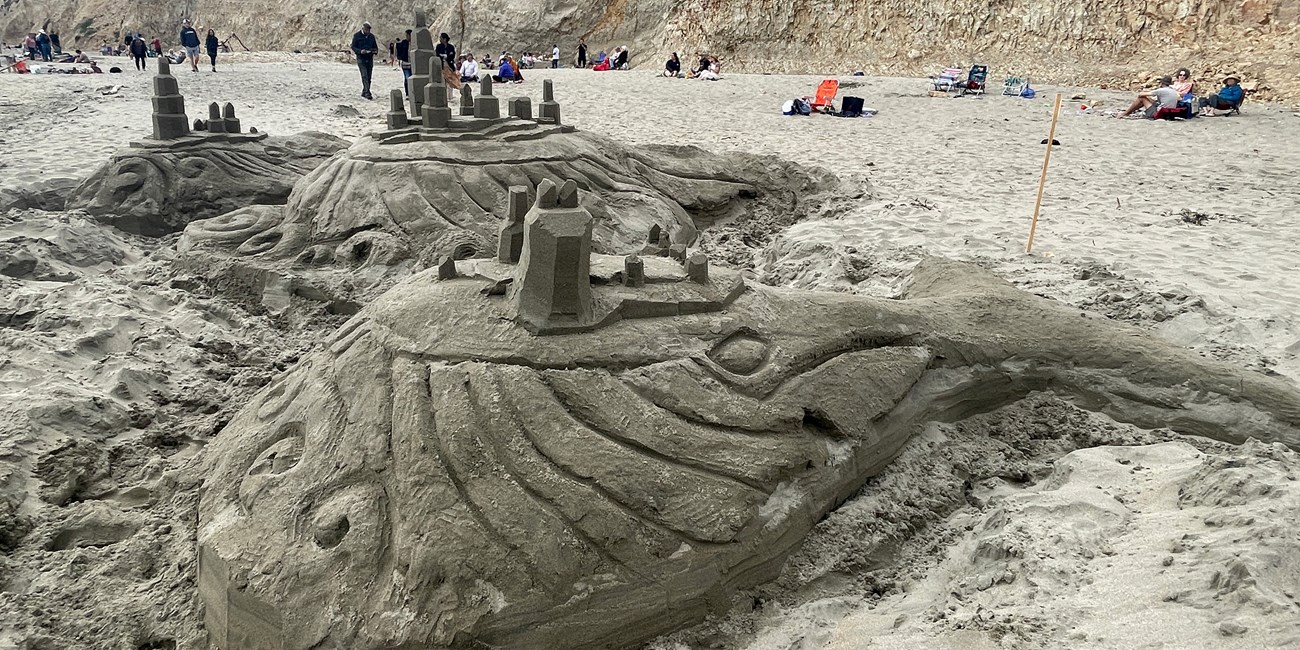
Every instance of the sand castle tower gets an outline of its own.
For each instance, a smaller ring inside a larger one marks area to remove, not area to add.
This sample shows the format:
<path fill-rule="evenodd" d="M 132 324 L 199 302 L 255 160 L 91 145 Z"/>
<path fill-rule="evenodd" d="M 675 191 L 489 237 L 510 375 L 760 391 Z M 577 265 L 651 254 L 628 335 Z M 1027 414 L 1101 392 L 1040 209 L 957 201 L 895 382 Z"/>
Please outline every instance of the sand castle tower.
<path fill-rule="evenodd" d="M 527 199 L 528 195 L 528 188 L 523 186 L 512 186 L 507 189 L 509 193 L 508 212 L 506 219 L 499 230 L 498 250 L 497 259 L 501 263 L 514 264 L 520 261 L 524 242 L 525 228 L 525 219 L 529 210 Z"/>
<path fill-rule="evenodd" d="M 178 82 L 170 72 L 170 62 L 164 57 L 158 57 L 158 72 L 153 80 L 152 114 L 153 132 L 153 140 L 169 140 L 182 137 L 190 133 L 189 121 L 185 113 L 183 96 L 179 93 Z"/>
<path fill-rule="evenodd" d="M 441 70 L 435 68 L 436 52 L 432 34 L 427 25 L 427 17 L 425 11 L 417 11 L 415 15 L 416 28 L 413 36 L 414 42 L 410 53 L 412 66 L 412 78 L 407 79 L 410 105 L 410 114 L 414 120 L 423 116 L 422 108 L 426 102 L 425 93 L 426 87 L 432 80 L 433 73 L 437 72 L 441 83 Z"/>
<path fill-rule="evenodd" d="M 590 282 L 590 260 L 593 219 L 590 213 L 580 206 L 576 182 L 569 180 L 559 187 L 547 178 L 538 186 L 536 202 L 524 220 L 524 241 L 512 288 L 512 299 L 518 317 L 535 325 L 544 325 L 568 322 L 582 323 L 592 320 L 593 304 Z"/>
<path fill-rule="evenodd" d="M 493 82 L 491 76 L 485 74 L 481 80 L 479 97 L 475 99 L 474 108 L 474 116 L 478 118 L 492 119 L 496 119 L 500 118 L 500 112 L 499 99 L 493 95 Z"/>

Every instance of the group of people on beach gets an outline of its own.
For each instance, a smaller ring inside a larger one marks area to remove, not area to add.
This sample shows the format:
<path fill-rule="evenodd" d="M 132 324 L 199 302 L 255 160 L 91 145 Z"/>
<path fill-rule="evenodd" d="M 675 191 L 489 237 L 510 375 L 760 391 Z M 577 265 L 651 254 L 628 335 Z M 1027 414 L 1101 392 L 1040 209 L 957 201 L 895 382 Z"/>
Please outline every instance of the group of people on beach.
<path fill-rule="evenodd" d="M 201 37 L 198 31 L 187 18 L 182 24 L 178 38 L 181 49 L 164 53 L 162 39 L 156 36 L 147 42 L 141 32 L 125 32 L 119 47 L 107 41 L 102 42 L 99 52 L 99 56 L 130 56 L 133 60 L 137 71 L 146 71 L 148 58 L 165 57 L 174 65 L 190 60 L 192 71 L 197 72 L 201 55 L 206 54 L 210 62 L 211 70 L 215 73 L 218 54 L 223 48 L 229 52 L 229 47 L 222 44 L 213 29 L 207 29 L 206 37 Z M 30 34 L 22 45 L 29 60 L 39 59 L 44 62 L 89 65 L 89 71 L 78 68 L 65 70 L 56 68 L 48 71 L 73 73 L 82 72 L 98 73 L 103 72 L 96 61 L 80 49 L 76 49 L 74 53 L 65 53 L 60 50 L 57 33 L 46 34 L 45 30 Z M 112 67 L 110 72 L 120 72 L 120 68 Z"/>
<path fill-rule="evenodd" d="M 696 52 L 697 65 L 683 72 L 681 60 L 677 52 L 673 52 L 665 63 L 665 67 L 661 75 L 670 78 L 687 78 L 714 81 L 721 79 L 721 65 L 717 56 Z"/>
<path fill-rule="evenodd" d="M 527 51 L 517 58 L 508 51 L 503 51 L 495 58 L 487 54 L 477 56 L 471 52 L 458 54 L 447 33 L 440 33 L 435 48 L 436 57 L 441 63 L 443 79 L 454 88 L 459 88 L 462 83 L 475 82 L 487 74 L 497 83 L 524 83 L 524 70 L 535 68 L 547 60 L 552 69 L 562 68 L 562 53 L 558 42 L 552 46 L 548 57 Z M 375 58 L 381 51 L 370 22 L 363 22 L 361 29 L 353 35 L 350 48 L 357 62 L 362 82 L 362 98 L 373 99 L 371 88 Z M 625 70 L 630 68 L 630 51 L 624 46 L 616 47 L 611 54 L 600 50 L 594 59 L 588 61 L 588 47 L 584 39 L 579 39 L 574 62 L 576 67 L 597 70 Z M 388 42 L 389 65 L 400 67 L 406 80 L 412 76 L 412 44 L 413 30 L 406 29 L 403 38 Z"/>
<path fill-rule="evenodd" d="M 1229 75 L 1223 79 L 1222 86 L 1217 92 L 1199 97 L 1195 95 L 1195 84 L 1188 68 L 1180 68 L 1171 76 L 1161 76 L 1155 89 L 1141 92 L 1127 108 L 1114 116 L 1122 118 L 1131 117 L 1140 112 L 1143 118 L 1155 118 L 1166 114 L 1177 117 L 1212 116 L 1217 111 L 1233 111 L 1239 107 L 1244 98 L 1244 91 L 1237 76 Z M 1194 105 L 1197 112 L 1193 113 Z"/>

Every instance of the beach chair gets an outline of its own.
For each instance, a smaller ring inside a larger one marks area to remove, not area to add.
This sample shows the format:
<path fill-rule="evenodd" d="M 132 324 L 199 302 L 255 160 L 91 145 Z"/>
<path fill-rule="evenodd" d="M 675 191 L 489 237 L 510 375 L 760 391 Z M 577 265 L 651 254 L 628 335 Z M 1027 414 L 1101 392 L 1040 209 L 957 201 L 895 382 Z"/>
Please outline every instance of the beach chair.
<path fill-rule="evenodd" d="M 813 110 L 828 113 L 832 113 L 835 111 L 834 104 L 835 99 L 838 93 L 839 81 L 834 79 L 828 79 L 823 81 L 819 84 L 814 97 L 804 97 L 803 99 L 809 103 Z"/>
<path fill-rule="evenodd" d="M 988 72 L 988 67 L 984 65 L 973 65 L 962 88 L 962 94 L 984 94 L 986 89 Z"/>
<path fill-rule="evenodd" d="M 959 68 L 947 68 L 935 77 L 931 77 L 932 90 L 936 92 L 951 92 L 959 89 L 962 82 L 963 71 Z"/>
<path fill-rule="evenodd" d="M 1029 86 L 1029 79 L 1012 76 L 1009 76 L 1004 81 L 1002 95 L 1009 96 L 1020 96 L 1024 90 Z"/>

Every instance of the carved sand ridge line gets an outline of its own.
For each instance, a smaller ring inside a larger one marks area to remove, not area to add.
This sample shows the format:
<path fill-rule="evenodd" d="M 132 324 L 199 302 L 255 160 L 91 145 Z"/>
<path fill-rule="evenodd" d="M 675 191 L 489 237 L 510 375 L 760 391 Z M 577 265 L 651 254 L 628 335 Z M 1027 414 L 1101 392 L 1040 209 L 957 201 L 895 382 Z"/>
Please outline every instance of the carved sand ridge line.
<path fill-rule="evenodd" d="M 579 528 L 591 517 L 604 517 L 606 512 L 613 512 L 640 527 L 645 527 L 632 539 L 625 540 L 662 546 L 668 540 L 674 549 L 687 538 L 679 532 L 643 516 L 624 503 L 594 480 L 576 476 L 547 455 L 530 435 L 514 403 L 508 400 L 501 400 L 497 403 L 507 416 L 500 420 L 508 426 L 507 443 L 522 460 L 535 459 L 540 466 L 534 470 L 539 474 L 548 473 L 571 485 L 590 491 L 592 499 L 571 495 L 560 489 L 552 490 L 554 496 L 544 497 L 562 510 L 567 509 L 558 500 L 568 497 L 569 507 L 583 512 L 579 519 L 569 516 Z M 494 370 L 489 376 L 495 388 L 494 395 L 505 395 L 508 388 L 519 381 L 518 375 L 531 371 L 521 367 L 508 367 Z M 540 480 L 534 485 L 540 493 L 545 487 L 546 483 Z M 601 513 L 593 513 L 590 509 L 602 509 Z M 631 561 L 630 556 L 622 561 Z M 699 542 L 706 545 L 712 542 Z"/>
<path fill-rule="evenodd" d="M 495 462 L 503 469 L 514 483 L 543 510 L 556 519 L 588 549 L 605 562 L 623 572 L 645 578 L 625 562 L 611 553 L 609 549 L 592 538 L 584 528 L 558 504 L 541 493 L 528 478 L 523 470 L 516 462 L 525 451 L 519 448 L 507 449 L 507 444 L 501 437 L 512 437 L 518 431 L 519 423 L 512 417 L 498 412 L 500 419 L 493 419 L 498 425 L 505 424 L 510 431 L 498 435 L 485 431 L 481 438 L 488 441 Z M 496 398 L 501 388 L 491 368 L 479 363 L 467 369 L 470 380 L 467 386 L 470 403 L 475 412 L 481 414 L 490 413 L 495 405 L 497 412 L 502 410 Z M 482 384 L 487 384 L 488 391 L 482 390 Z"/>
<path fill-rule="evenodd" d="M 559 467 L 572 475 L 589 477 L 620 502 L 632 508 L 638 515 L 673 529 L 693 540 L 720 543 L 728 541 L 749 517 L 744 513 L 763 500 L 762 494 L 740 483 L 697 472 L 691 473 L 697 480 L 692 483 L 680 483 L 687 471 L 654 461 L 658 471 L 637 470 L 633 476 L 618 467 L 640 467 L 646 460 L 644 456 L 592 431 L 570 415 L 540 378 L 529 374 L 512 387 L 517 399 L 527 402 L 531 408 L 517 410 L 528 437 L 541 452 Z M 731 512 L 718 512 L 713 506 L 733 500 L 737 503 L 749 504 Z M 648 491 L 666 495 L 662 503 L 647 500 Z M 678 492 L 686 485 L 692 485 L 695 492 L 691 495 Z"/>
<path fill-rule="evenodd" d="M 640 397 L 622 380 L 598 373 L 578 371 L 549 371 L 542 375 L 561 403 L 576 419 L 599 433 L 661 459 L 734 479 L 770 496 L 787 473 L 781 467 L 801 466 L 815 459 L 809 452 L 820 446 L 816 439 L 793 433 L 740 431 L 721 427 L 697 425 Z"/>
<path fill-rule="evenodd" d="M 550 388 L 555 399 L 574 421 L 593 433 L 633 452 L 653 459 L 666 465 L 674 466 L 689 472 L 697 472 L 727 481 L 734 482 L 769 497 L 772 488 L 753 477 L 730 471 L 716 463 L 671 456 L 652 446 L 648 440 L 618 433 L 606 422 L 601 421 L 600 414 L 592 411 L 590 404 L 576 403 L 580 398 L 571 391 L 562 389 L 557 390 L 555 381 L 543 375 L 542 380 Z"/>
<path fill-rule="evenodd" d="M 459 449 L 465 437 L 473 437 L 472 431 L 481 430 L 481 424 L 477 422 L 466 391 L 464 373 L 460 369 L 430 366 L 428 383 L 431 400 L 429 405 L 433 426 L 426 440 L 437 449 L 442 468 L 460 496 L 459 504 L 465 508 L 472 519 L 484 532 L 490 541 L 524 557 L 529 557 L 529 552 L 521 548 L 520 544 L 502 531 L 494 520 L 495 508 L 485 512 L 471 493 L 471 486 L 467 485 L 467 476 L 472 478 L 476 472 L 469 472 L 467 467 L 469 458 L 468 450 Z M 536 562 L 524 561 L 523 568 L 535 586 L 541 587 L 548 583 L 537 571 Z M 441 387 L 441 391 L 435 390 L 435 386 Z"/>

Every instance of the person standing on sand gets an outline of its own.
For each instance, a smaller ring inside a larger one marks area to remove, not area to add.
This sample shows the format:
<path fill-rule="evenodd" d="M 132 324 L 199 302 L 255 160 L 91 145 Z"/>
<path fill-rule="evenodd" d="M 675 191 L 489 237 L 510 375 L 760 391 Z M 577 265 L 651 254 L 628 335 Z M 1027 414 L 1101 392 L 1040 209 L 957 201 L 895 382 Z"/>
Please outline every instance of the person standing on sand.
<path fill-rule="evenodd" d="M 216 63 L 219 46 L 219 40 L 215 33 L 214 29 L 208 29 L 205 41 L 205 49 L 210 59 L 212 72 L 216 72 Z"/>
<path fill-rule="evenodd" d="M 163 56 L 163 50 L 161 40 L 156 36 L 150 43 L 150 49 L 154 52 L 155 56 L 159 57 Z"/>
<path fill-rule="evenodd" d="M 49 37 L 43 28 L 37 33 L 36 40 L 37 48 L 41 57 L 43 62 L 48 62 L 52 61 L 51 44 Z"/>
<path fill-rule="evenodd" d="M 435 53 L 442 61 L 444 69 L 456 70 L 456 51 L 454 46 L 450 42 L 450 36 L 446 33 L 441 33 L 439 37 L 439 42 L 435 47 Z"/>
<path fill-rule="evenodd" d="M 134 38 L 130 41 L 129 50 L 130 54 L 134 60 L 138 71 L 142 71 L 146 70 L 146 65 L 145 61 L 147 54 L 147 45 L 140 34 L 136 34 Z"/>
<path fill-rule="evenodd" d="M 577 49 L 577 67 L 582 68 L 587 68 L 587 46 L 584 39 L 581 38 Z"/>
<path fill-rule="evenodd" d="M 404 91 L 409 94 L 408 82 L 412 75 L 412 71 L 410 57 L 410 41 L 412 34 L 412 30 L 408 28 L 405 32 L 405 39 L 398 41 L 395 45 L 395 56 L 398 61 L 402 71 L 404 79 Z"/>
<path fill-rule="evenodd" d="M 553 70 L 559 68 L 560 56 L 560 50 L 558 44 L 554 44 L 553 47 L 551 57 L 551 66 Z"/>
<path fill-rule="evenodd" d="M 374 60 L 374 56 L 378 51 L 377 41 L 371 30 L 371 24 L 364 21 L 361 30 L 355 33 L 352 40 L 351 48 L 356 57 L 360 73 L 363 88 L 361 96 L 366 99 L 373 99 L 370 89 Z"/>
<path fill-rule="evenodd" d="M 198 73 L 198 66 L 197 62 L 200 55 L 200 39 L 197 30 L 191 26 L 190 19 L 184 19 L 180 34 L 180 41 L 191 63 L 192 71 Z"/>

